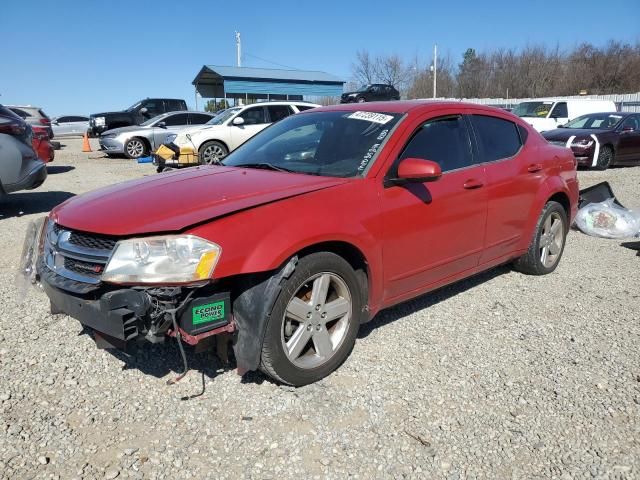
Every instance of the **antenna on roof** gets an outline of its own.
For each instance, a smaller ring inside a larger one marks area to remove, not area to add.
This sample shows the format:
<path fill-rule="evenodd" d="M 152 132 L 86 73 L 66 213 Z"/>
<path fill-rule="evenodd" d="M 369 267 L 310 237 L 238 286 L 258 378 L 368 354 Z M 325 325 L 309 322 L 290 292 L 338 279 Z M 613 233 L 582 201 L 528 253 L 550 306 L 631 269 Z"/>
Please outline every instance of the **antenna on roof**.
<path fill-rule="evenodd" d="M 235 33 L 236 43 L 237 63 L 237 67 L 241 67 L 241 36 L 240 32 L 236 31 Z"/>

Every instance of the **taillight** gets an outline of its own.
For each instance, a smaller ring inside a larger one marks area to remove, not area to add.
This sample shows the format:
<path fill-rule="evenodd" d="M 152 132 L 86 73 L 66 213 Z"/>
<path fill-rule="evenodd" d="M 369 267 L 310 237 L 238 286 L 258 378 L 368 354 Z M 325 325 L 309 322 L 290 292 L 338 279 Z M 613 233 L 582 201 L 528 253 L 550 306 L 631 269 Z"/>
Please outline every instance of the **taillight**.
<path fill-rule="evenodd" d="M 5 123 L 0 118 L 0 133 L 17 136 L 23 136 L 27 128 L 26 124 L 22 123 L 14 122 L 10 121 Z"/>
<path fill-rule="evenodd" d="M 40 118 L 39 121 L 40 124 L 45 125 L 50 125 L 50 119 L 46 118 Z"/>

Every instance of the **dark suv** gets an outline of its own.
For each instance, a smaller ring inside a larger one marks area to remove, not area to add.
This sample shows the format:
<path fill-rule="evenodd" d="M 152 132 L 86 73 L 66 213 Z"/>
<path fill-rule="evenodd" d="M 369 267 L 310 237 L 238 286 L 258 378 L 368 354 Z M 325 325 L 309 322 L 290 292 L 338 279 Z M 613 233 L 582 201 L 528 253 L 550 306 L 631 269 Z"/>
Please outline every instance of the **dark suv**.
<path fill-rule="evenodd" d="M 342 94 L 340 103 L 360 103 L 374 101 L 383 101 L 398 100 L 400 99 L 400 95 L 397 89 L 391 85 L 381 84 L 371 84 L 362 86 L 359 90 L 348 92 Z"/>
<path fill-rule="evenodd" d="M 188 110 L 185 100 L 179 99 L 148 98 L 137 102 L 126 110 L 115 112 L 111 112 L 99 113 L 90 115 L 89 122 L 89 134 L 92 136 L 98 136 L 104 131 L 132 125 L 139 125 L 153 117 L 167 112 L 176 111 L 184 111 Z"/>

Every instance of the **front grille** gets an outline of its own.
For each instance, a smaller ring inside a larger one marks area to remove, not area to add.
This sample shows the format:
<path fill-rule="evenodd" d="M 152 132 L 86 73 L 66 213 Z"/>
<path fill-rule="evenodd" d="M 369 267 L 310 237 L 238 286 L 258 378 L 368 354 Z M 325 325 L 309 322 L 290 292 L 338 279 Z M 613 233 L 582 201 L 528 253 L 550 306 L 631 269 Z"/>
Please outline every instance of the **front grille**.
<path fill-rule="evenodd" d="M 82 275 L 87 275 L 98 278 L 101 274 L 104 269 L 104 264 L 96 262 L 83 261 L 68 257 L 64 257 L 64 268 Z"/>
<path fill-rule="evenodd" d="M 117 238 L 101 235 L 92 234 L 68 229 L 57 224 L 49 223 L 45 245 L 45 263 L 50 270 L 63 277 L 76 281 L 96 285 L 100 283 L 101 275 L 112 252 L 117 242 Z"/>
<path fill-rule="evenodd" d="M 84 233 L 84 232 L 75 231 L 66 229 L 58 224 L 54 224 L 53 231 L 59 236 L 61 232 L 66 230 L 70 232 L 69 243 L 80 247 L 99 250 L 113 250 L 118 240 L 115 238 L 101 235 Z"/>
<path fill-rule="evenodd" d="M 112 250 L 117 242 L 117 240 L 112 238 L 77 232 L 72 232 L 70 237 L 69 242 L 75 245 L 86 248 L 101 250 Z"/>

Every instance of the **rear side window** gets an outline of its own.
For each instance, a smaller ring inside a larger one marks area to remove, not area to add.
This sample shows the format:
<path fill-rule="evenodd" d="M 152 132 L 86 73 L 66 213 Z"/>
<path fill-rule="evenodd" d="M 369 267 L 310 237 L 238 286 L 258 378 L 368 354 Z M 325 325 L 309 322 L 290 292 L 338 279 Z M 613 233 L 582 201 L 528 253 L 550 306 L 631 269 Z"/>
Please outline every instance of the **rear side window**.
<path fill-rule="evenodd" d="M 476 135 L 480 156 L 480 162 L 490 162 L 511 157 L 515 155 L 520 149 L 522 145 L 520 134 L 516 124 L 510 121 L 495 117 L 480 115 L 472 115 L 470 118 Z"/>
<path fill-rule="evenodd" d="M 271 105 L 267 107 L 269 114 L 271 123 L 276 122 L 292 114 L 293 112 L 289 106 L 285 105 Z"/>
<path fill-rule="evenodd" d="M 170 115 L 168 116 L 163 120 L 166 126 L 174 126 L 187 125 L 188 123 L 188 116 L 185 112 L 184 114 L 180 114 Z"/>
<path fill-rule="evenodd" d="M 315 107 L 307 105 L 296 105 L 296 107 L 298 110 L 300 112 L 311 109 L 315 108 Z"/>
<path fill-rule="evenodd" d="M 454 170 L 470 166 L 472 162 L 471 148 L 468 133 L 462 116 L 453 116 L 430 120 L 417 131 L 409 142 L 400 156 L 400 160 L 413 157 L 434 161 L 439 164 L 443 172 Z"/>
<path fill-rule="evenodd" d="M 212 116 L 198 113 L 191 113 L 190 116 L 190 123 L 193 125 L 197 125 L 204 124 L 211 120 Z"/>
<path fill-rule="evenodd" d="M 183 101 L 179 100 L 165 100 L 166 110 L 167 111 L 176 111 L 185 110 L 184 106 Z"/>
<path fill-rule="evenodd" d="M 10 108 L 11 111 L 18 115 L 22 118 L 25 119 L 32 116 L 30 113 L 25 110 L 17 108 Z"/>

